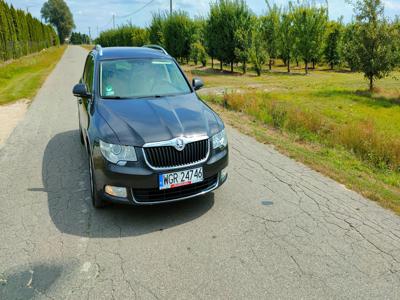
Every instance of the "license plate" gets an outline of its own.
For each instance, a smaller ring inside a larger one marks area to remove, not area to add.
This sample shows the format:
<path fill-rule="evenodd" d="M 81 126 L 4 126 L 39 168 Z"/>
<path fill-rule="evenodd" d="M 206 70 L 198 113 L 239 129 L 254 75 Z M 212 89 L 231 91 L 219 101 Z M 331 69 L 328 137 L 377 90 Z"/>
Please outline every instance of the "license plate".
<path fill-rule="evenodd" d="M 203 181 L 203 171 L 202 167 L 197 168 L 175 172 L 159 175 L 159 190 L 174 188 L 181 186 L 188 185 Z"/>

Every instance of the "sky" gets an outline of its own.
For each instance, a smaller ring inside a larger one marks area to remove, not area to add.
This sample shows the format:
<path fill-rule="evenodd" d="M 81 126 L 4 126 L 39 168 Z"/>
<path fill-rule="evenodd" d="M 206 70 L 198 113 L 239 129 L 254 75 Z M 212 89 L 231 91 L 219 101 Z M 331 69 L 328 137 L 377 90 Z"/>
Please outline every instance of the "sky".
<path fill-rule="evenodd" d="M 115 26 L 130 22 L 139 26 L 148 26 L 151 20 L 152 13 L 161 10 L 169 10 L 170 0 L 66 0 L 66 2 L 72 12 L 76 26 L 75 31 L 88 34 L 90 29 L 91 37 L 94 38 L 102 31 L 113 27 L 113 15 L 115 15 Z M 192 16 L 201 15 L 206 16 L 208 12 L 210 0 L 173 0 L 173 10 L 179 9 L 187 11 Z M 328 0 L 329 17 L 332 19 L 337 19 L 343 15 L 345 23 L 351 20 L 353 13 L 353 7 L 344 0 Z M 29 11 L 35 17 L 40 18 L 40 10 L 45 0 L 6 0 L 9 4 L 13 4 L 14 7 Z M 385 15 L 390 18 L 400 14 L 400 0 L 383 0 L 385 7 Z M 259 15 L 266 11 L 266 4 L 265 0 L 246 0 L 247 4 L 253 12 Z M 270 3 L 283 4 L 287 4 L 288 0 L 270 0 Z M 324 0 L 316 0 L 316 2 L 326 3 Z"/>

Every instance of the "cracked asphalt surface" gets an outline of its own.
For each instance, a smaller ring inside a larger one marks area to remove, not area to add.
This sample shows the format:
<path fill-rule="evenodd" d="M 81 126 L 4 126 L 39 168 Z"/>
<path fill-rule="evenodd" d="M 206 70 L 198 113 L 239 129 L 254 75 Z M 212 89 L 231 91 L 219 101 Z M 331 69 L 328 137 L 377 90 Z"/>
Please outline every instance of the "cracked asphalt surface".
<path fill-rule="evenodd" d="M 71 92 L 72 86 L 79 80 L 87 52 L 83 48 L 70 46 L 39 92 L 22 122 L 17 127 L 0 151 L 0 299 L 111 299 L 266 299 L 376 298 L 400 299 L 400 218 L 339 184 L 275 151 L 272 146 L 263 145 L 231 128 L 228 128 L 230 147 L 230 176 L 227 183 L 217 191 L 207 196 L 166 206 L 139 208 L 114 205 L 100 211 L 91 208 L 86 154 L 79 142 L 76 101 Z"/>

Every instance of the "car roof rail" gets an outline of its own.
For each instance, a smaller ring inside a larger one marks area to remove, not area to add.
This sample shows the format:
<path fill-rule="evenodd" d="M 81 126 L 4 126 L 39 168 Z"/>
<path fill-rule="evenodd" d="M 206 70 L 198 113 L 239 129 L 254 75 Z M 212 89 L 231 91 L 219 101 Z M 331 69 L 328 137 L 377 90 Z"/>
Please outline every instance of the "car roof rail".
<path fill-rule="evenodd" d="M 158 45 L 150 44 L 148 45 L 143 45 L 142 47 L 148 48 L 160 51 L 164 53 L 165 55 L 169 55 L 167 51 L 162 47 Z"/>
<path fill-rule="evenodd" d="M 95 50 L 96 50 L 101 57 L 103 54 L 102 46 L 99 44 L 98 44 L 92 49 Z"/>

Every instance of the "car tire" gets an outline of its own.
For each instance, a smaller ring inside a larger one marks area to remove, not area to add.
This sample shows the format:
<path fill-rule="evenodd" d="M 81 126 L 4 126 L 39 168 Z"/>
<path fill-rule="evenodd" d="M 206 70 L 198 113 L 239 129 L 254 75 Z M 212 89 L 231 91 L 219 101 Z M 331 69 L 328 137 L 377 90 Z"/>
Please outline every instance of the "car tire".
<path fill-rule="evenodd" d="M 89 153 L 89 169 L 90 183 L 90 187 L 92 203 L 93 207 L 97 208 L 101 208 L 105 206 L 105 204 L 104 202 L 99 196 L 96 189 L 95 179 L 93 169 L 93 165 L 91 156 Z"/>
<path fill-rule="evenodd" d="M 80 137 L 80 141 L 83 146 L 85 144 L 84 137 L 82 133 L 81 127 L 80 129 L 79 127 Z"/>

